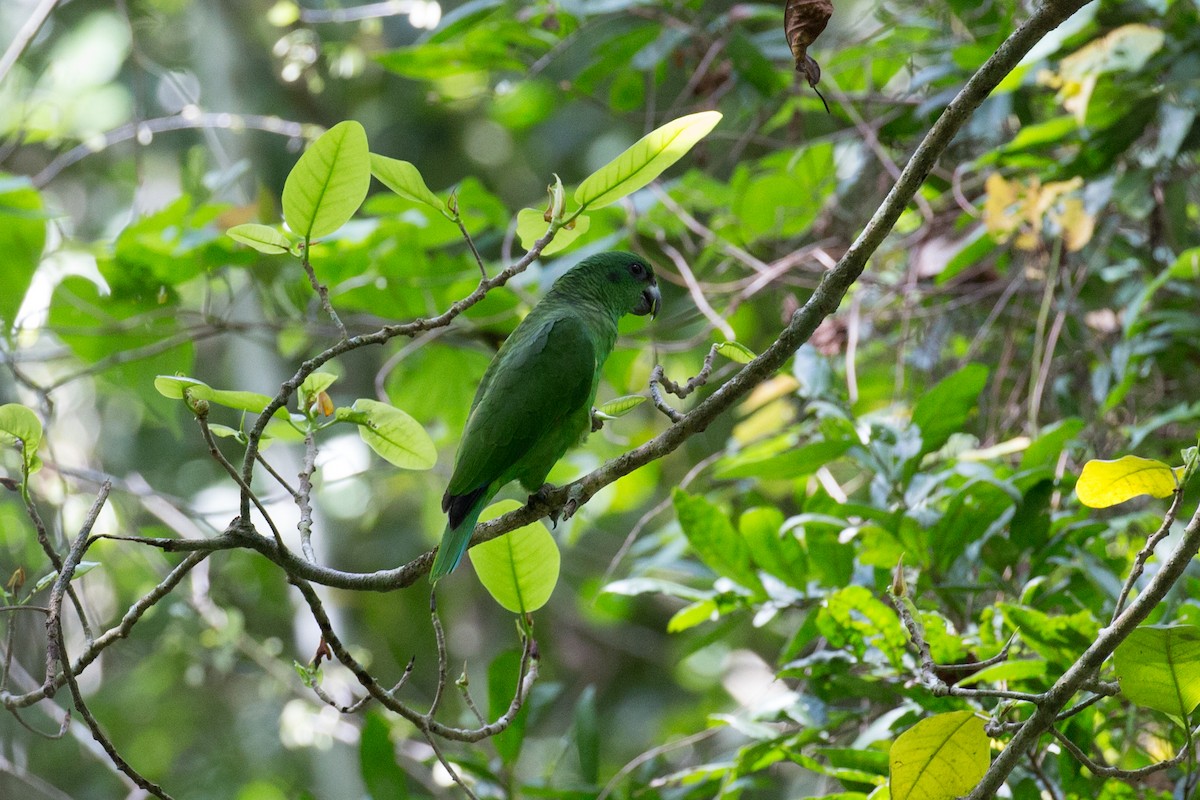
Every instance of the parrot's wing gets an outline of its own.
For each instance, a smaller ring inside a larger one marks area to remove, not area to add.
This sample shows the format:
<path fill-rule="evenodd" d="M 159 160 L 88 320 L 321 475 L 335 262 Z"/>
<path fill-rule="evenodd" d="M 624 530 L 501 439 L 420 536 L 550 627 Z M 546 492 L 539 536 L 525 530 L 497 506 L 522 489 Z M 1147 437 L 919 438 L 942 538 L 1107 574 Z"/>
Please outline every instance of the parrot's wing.
<path fill-rule="evenodd" d="M 562 436 L 562 424 L 589 401 L 597 371 L 595 348 L 584 324 L 575 317 L 560 317 L 549 320 L 516 347 L 507 350 L 491 372 L 488 383 L 468 419 L 447 492 L 448 497 L 462 496 L 489 486 L 534 449 L 546 436 Z"/>

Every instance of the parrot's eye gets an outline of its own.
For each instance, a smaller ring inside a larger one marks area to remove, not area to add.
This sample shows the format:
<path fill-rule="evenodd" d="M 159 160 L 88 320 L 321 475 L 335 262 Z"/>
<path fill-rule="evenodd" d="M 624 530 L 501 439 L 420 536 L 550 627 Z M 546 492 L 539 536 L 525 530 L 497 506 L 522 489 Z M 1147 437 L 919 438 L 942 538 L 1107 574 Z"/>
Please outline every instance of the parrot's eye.
<path fill-rule="evenodd" d="M 642 264 L 638 262 L 633 262 L 629 268 L 630 272 L 636 279 L 644 279 L 647 275 L 647 268 Z"/>

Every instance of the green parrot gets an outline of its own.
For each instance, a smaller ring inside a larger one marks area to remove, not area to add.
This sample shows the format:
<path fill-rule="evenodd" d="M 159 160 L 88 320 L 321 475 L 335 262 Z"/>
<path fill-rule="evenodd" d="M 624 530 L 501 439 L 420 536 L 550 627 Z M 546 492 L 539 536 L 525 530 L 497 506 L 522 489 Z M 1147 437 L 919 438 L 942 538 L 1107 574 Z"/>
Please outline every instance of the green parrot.
<path fill-rule="evenodd" d="M 482 510 L 503 486 L 516 479 L 530 492 L 539 491 L 554 464 L 591 431 L 592 411 L 603 365 L 615 346 L 619 319 L 627 313 L 656 316 L 662 301 L 653 270 L 643 258 L 628 252 L 605 252 L 588 257 L 565 273 L 508 337 L 487 368 L 475 396 L 442 505 L 449 518 L 430 575 L 434 583 L 454 569 L 463 556 Z"/>

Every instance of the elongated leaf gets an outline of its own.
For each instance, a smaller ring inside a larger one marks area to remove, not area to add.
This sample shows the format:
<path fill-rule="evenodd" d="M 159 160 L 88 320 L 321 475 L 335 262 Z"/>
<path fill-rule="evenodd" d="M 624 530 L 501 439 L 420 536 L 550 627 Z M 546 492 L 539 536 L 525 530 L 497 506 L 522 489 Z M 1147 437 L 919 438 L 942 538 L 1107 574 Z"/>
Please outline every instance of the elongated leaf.
<path fill-rule="evenodd" d="M 731 479 L 752 477 L 766 479 L 793 479 L 813 474 L 823 466 L 835 460 L 847 452 L 856 443 L 848 440 L 830 440 L 812 443 L 765 458 L 754 458 L 736 457 L 719 462 L 715 470 L 716 476 L 721 479 Z"/>
<path fill-rule="evenodd" d="M 267 254 L 279 254 L 289 252 L 293 243 L 281 232 L 273 227 L 265 225 L 252 223 L 246 223 L 229 228 L 225 233 L 235 240 L 247 245 L 260 252 Z"/>
<path fill-rule="evenodd" d="M 335 419 L 353 422 L 359 425 L 359 436 L 379 455 L 393 465 L 406 469 L 423 470 L 431 468 L 436 462 L 437 455 L 436 448 L 425 429 L 408 414 L 388 404 L 373 400 L 359 398 L 350 409 L 339 408 L 335 413 Z"/>
<path fill-rule="evenodd" d="M 603 404 L 596 409 L 597 413 L 604 418 L 610 419 L 614 419 L 625 415 L 646 401 L 646 397 L 642 395 L 627 395 L 615 399 Z"/>
<path fill-rule="evenodd" d="M 184 376 L 159 376 L 155 377 L 154 384 L 157 391 L 164 396 L 173 399 L 183 399 L 185 392 L 195 400 L 202 400 L 229 408 L 257 413 L 261 413 L 272 399 L 263 394 L 246 391 L 222 390 L 214 389 L 202 381 Z M 286 416 L 286 409 L 279 409 L 274 416 Z"/>
<path fill-rule="evenodd" d="M 496 719 L 507 711 L 519 688 L 521 653 L 514 648 L 500 653 L 489 664 L 487 673 L 488 719 Z M 514 763 L 519 755 L 523 744 L 529 713 L 529 704 L 525 703 L 510 724 L 502 733 L 490 739 L 504 763 L 510 765 Z"/>
<path fill-rule="evenodd" d="M 746 588 L 760 592 L 764 591 L 751 563 L 749 548 L 723 511 L 703 497 L 690 495 L 677 488 L 673 494 L 673 501 L 680 524 L 690 544 L 701 560 L 718 574 L 727 576 Z"/>
<path fill-rule="evenodd" d="M 545 219 L 543 211 L 531 208 L 524 208 L 517 215 L 517 234 L 524 249 L 530 251 L 536 241 L 548 232 L 549 224 Z M 551 255 L 565 249 L 581 236 L 587 232 L 590 226 L 590 219 L 582 214 L 575 218 L 570 228 L 564 226 L 557 231 L 553 240 L 547 244 L 542 251 L 542 255 Z"/>
<path fill-rule="evenodd" d="M 1091 508 L 1106 508 L 1144 494 L 1160 498 L 1168 497 L 1174 492 L 1183 468 L 1174 469 L 1159 461 L 1130 455 L 1114 460 L 1091 460 L 1086 463 L 1076 484 L 1076 492 L 1081 503 Z"/>
<path fill-rule="evenodd" d="M 988 376 L 988 369 L 980 364 L 968 364 L 935 385 L 921 397 L 913 411 L 912 420 L 921 432 L 922 446 L 921 455 L 932 452 L 941 448 L 953 433 L 960 431 L 975 408 Z"/>
<path fill-rule="evenodd" d="M 982 721 L 970 711 L 959 711 L 936 715 L 921 721 L 899 736 L 892 746 L 889 755 L 891 800 L 949 800 L 967 794 L 983 776 L 989 766 L 989 747 Z"/>
<path fill-rule="evenodd" d="M 440 211 L 446 211 L 446 204 L 428 188 L 418 169 L 409 162 L 370 153 L 370 168 L 373 175 L 393 192 L 407 199 L 426 204 Z"/>
<path fill-rule="evenodd" d="M 719 615 L 719 606 L 714 599 L 709 598 L 689 604 L 674 614 L 668 622 L 667 627 L 668 633 L 675 633 L 683 631 L 708 621 L 717 619 Z"/>
<path fill-rule="evenodd" d="M 389 724 L 379 712 L 371 712 L 366 715 L 360 739 L 359 756 L 360 773 L 371 800 L 403 800 L 409 796 L 408 784 L 405 772 L 397 762 L 395 746 L 391 742 Z"/>
<path fill-rule="evenodd" d="M 589 784 L 595 785 L 599 779 L 599 753 L 601 744 L 595 686 L 590 684 L 582 692 L 575 708 L 575 735 L 580 767 L 580 776 Z"/>
<path fill-rule="evenodd" d="M 0 184 L 0 251 L 3 255 L 3 287 L 0 291 L 0 334 L 6 333 L 17 323 L 16 316 L 40 261 L 45 242 L 46 221 L 40 194 L 24 179 L 10 179 Z"/>
<path fill-rule="evenodd" d="M 736 363 L 747 364 L 757 357 L 755 353 L 745 346 L 735 341 L 727 341 L 716 345 L 717 352 Z"/>
<path fill-rule="evenodd" d="M 468 553 L 480 581 L 498 603 L 509 611 L 522 614 L 536 610 L 547 602 L 557 582 L 560 565 L 560 554 L 552 536 L 542 523 L 535 522 L 472 548 Z M 486 521 L 520 507 L 520 503 L 514 500 L 506 500 L 489 506 L 480 517 L 480 521 Z"/>
<path fill-rule="evenodd" d="M 322 134 L 300 158 L 287 177 L 282 196 L 284 218 L 291 230 L 308 241 L 327 235 L 338 229 L 350 219 L 365 199 L 370 183 L 370 157 L 365 129 L 356 121 L 344 121 Z"/>
<path fill-rule="evenodd" d="M 1137 627 L 1114 652 L 1114 664 L 1122 691 L 1130 701 L 1140 706 L 1156 709 L 1180 718 L 1186 718 L 1200 703 L 1200 627 L 1193 625 L 1148 626 Z"/>
<path fill-rule="evenodd" d="M 722 115 L 715 111 L 706 111 L 681 117 L 654 130 L 583 181 L 575 192 L 576 203 L 591 208 L 598 208 L 612 203 L 647 185 L 665 170 L 681 158 L 721 120 Z"/>

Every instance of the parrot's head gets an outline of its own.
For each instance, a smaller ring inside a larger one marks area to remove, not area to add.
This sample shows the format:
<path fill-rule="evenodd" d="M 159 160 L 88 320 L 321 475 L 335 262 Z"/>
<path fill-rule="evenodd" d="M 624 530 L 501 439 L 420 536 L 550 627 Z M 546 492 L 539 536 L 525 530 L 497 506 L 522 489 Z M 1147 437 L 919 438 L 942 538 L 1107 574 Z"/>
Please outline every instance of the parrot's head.
<path fill-rule="evenodd" d="M 604 303 L 620 314 L 650 315 L 655 318 L 661 307 L 662 301 L 656 277 L 648 261 L 639 255 L 620 251 L 608 251 L 588 257 L 565 274 L 559 283 L 586 285 L 593 291 L 600 294 Z"/>

